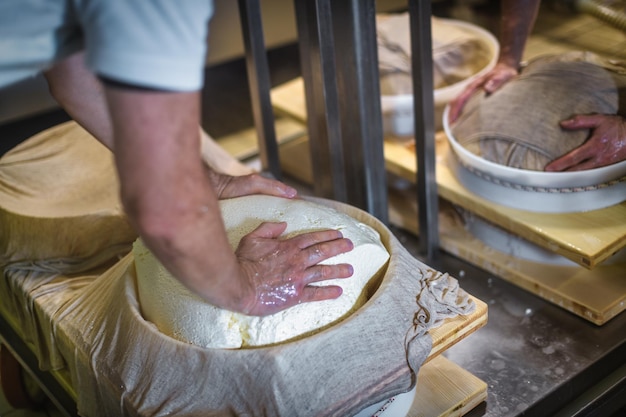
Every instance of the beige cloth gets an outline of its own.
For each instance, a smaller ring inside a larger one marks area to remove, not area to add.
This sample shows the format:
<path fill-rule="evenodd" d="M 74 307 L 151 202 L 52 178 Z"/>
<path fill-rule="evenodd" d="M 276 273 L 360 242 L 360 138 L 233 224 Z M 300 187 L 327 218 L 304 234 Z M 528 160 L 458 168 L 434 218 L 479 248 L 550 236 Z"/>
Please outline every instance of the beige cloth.
<path fill-rule="evenodd" d="M 67 257 L 89 257 L 98 254 L 103 248 L 122 243 L 131 244 L 136 236 L 125 216 L 119 200 L 117 183 L 112 154 L 74 123 L 69 122 L 50 129 L 27 140 L 5 154 L 0 160 L 0 215 L 2 226 L 0 236 L 0 265 L 9 262 Z M 103 236 L 95 241 L 92 236 Z"/>
<path fill-rule="evenodd" d="M 473 33 L 461 27 L 451 24 L 447 20 L 434 17 L 431 20 L 433 64 L 433 84 L 435 89 L 451 85 L 466 79 L 477 73 L 489 63 L 491 57 L 489 47 Z M 410 26 L 408 12 L 399 14 L 377 14 L 377 32 L 378 54 L 381 83 L 381 94 L 389 95 L 412 94 Z"/>
<path fill-rule="evenodd" d="M 603 59 L 589 52 L 571 52 L 562 54 L 538 57 L 522 70 L 520 76 L 489 96 L 479 92 L 470 99 L 460 117 L 451 128 L 456 140 L 469 151 L 490 161 L 516 168 L 542 171 L 548 163 L 582 144 L 589 136 L 589 129 L 568 131 L 561 128 L 558 123 L 576 114 L 626 114 L 626 62 Z"/>
<path fill-rule="evenodd" d="M 380 286 L 365 306 L 341 323 L 304 340 L 263 348 L 232 350 L 199 348 L 167 337 L 142 318 L 136 295 L 134 264 L 130 254 L 119 261 L 115 245 L 106 248 L 110 238 L 106 232 L 92 236 L 92 247 L 102 248 L 94 257 L 23 260 L 4 265 L 0 287 L 3 299 L 0 310 L 11 322 L 28 344 L 41 346 L 36 352 L 43 369 L 67 368 L 76 391 L 79 413 L 83 416 L 225 416 L 236 415 L 259 416 L 349 416 L 369 405 L 410 389 L 415 382 L 417 372 L 431 349 L 431 339 L 427 331 L 449 317 L 471 312 L 474 307 L 468 296 L 451 277 L 433 270 L 410 255 L 384 225 L 369 215 L 353 207 L 324 200 L 315 200 L 349 214 L 377 230 L 391 255 L 387 270 Z M 80 152 L 86 141 L 71 141 L 63 152 Z M 74 227 L 81 222 L 65 220 L 66 236 L 81 232 Z M 12 193 L 22 188 L 19 180 L 12 183 L 10 190 L 0 184 L 0 194 Z M 57 236 L 43 234 L 37 237 L 52 246 Z M 109 224 L 116 224 L 115 216 L 107 216 Z M 0 219 L 0 227 L 6 227 L 6 219 Z M 42 140 L 35 148 L 48 145 Z M 85 161 L 74 159 L 78 166 Z"/>

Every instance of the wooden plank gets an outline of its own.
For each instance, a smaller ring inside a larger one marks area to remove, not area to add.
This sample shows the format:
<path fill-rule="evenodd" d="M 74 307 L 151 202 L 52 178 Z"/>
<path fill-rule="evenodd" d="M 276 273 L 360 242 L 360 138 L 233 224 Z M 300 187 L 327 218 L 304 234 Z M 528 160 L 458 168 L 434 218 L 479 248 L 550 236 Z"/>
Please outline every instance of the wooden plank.
<path fill-rule="evenodd" d="M 473 313 L 466 316 L 458 316 L 452 319 L 448 319 L 440 326 L 429 331 L 433 341 L 432 349 L 426 361 L 427 363 L 437 357 L 443 352 L 455 344 L 459 342 L 486 324 L 488 319 L 488 309 L 486 304 L 482 301 L 472 296 L 470 296 L 476 307 Z"/>
<path fill-rule="evenodd" d="M 277 113 L 290 117 L 302 123 L 306 124 L 307 116 L 303 79 L 299 77 L 280 85 L 271 90 L 271 98 L 273 107 Z"/>
<path fill-rule="evenodd" d="M 441 245 L 444 250 L 528 291 L 597 325 L 601 325 L 626 310 L 626 264 L 620 263 L 601 265 L 591 270 L 578 266 L 566 266 L 542 263 L 518 258 L 496 250 L 470 234 L 464 226 L 463 222 L 450 204 L 440 204 L 440 237 Z M 412 193 L 395 191 L 389 194 L 390 208 L 390 220 L 392 224 L 414 233 L 418 232 L 417 225 L 416 204 L 408 196 Z"/>
<path fill-rule="evenodd" d="M 411 408 L 406 417 L 456 417 L 464 415 L 486 399 L 487 395 L 487 384 L 451 361 L 442 356 L 438 356 L 419 370 L 415 397 Z"/>
<path fill-rule="evenodd" d="M 258 155 L 258 141 L 256 129 L 252 127 L 214 140 L 232 156 L 240 161 Z M 288 142 L 305 134 L 302 124 L 291 119 L 283 117 L 277 117 L 275 122 L 276 136 L 279 144 L 289 143 Z"/>
<path fill-rule="evenodd" d="M 626 245 L 626 202 L 603 209 L 576 213 L 540 213 L 514 209 L 489 201 L 470 192 L 453 175 L 447 163 L 449 149 L 444 134 L 440 132 L 437 136 L 437 180 L 440 196 L 471 211 L 516 234 L 542 247 L 559 254 L 589 269 L 596 267 Z M 385 154 L 389 170 L 406 179 L 414 181 L 416 166 L 412 149 L 407 145 L 386 141 Z"/>
<path fill-rule="evenodd" d="M 466 190 L 455 178 L 448 167 L 446 161 L 448 150 L 447 141 L 444 132 L 439 132 L 436 137 L 437 161 L 437 181 L 440 196 L 461 206 L 542 247 L 559 254 L 589 269 L 596 267 L 626 245 L 626 202 L 603 209 L 580 213 L 539 213 L 513 209 L 486 200 Z M 415 184 L 417 172 L 416 160 L 413 148 L 410 143 L 387 137 L 384 146 L 386 166 L 388 171 Z M 304 104 L 304 91 L 301 79 L 296 79 L 272 89 L 272 101 L 277 112 L 291 117 L 300 122 L 306 122 L 306 108 Z M 302 147 L 302 152 L 308 152 L 308 147 Z"/>
<path fill-rule="evenodd" d="M 313 184 L 312 163 L 310 157 L 308 137 L 305 131 L 304 135 L 297 138 L 289 142 L 283 144 L 279 146 L 279 156 L 282 170 L 294 178 L 306 184 Z"/>

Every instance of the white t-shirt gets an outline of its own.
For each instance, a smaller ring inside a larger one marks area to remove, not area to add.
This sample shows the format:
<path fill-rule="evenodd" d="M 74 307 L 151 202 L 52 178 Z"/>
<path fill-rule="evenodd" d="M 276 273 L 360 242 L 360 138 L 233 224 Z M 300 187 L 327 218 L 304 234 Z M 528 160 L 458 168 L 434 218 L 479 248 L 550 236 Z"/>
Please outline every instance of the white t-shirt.
<path fill-rule="evenodd" d="M 55 62 L 85 47 L 87 64 L 96 74 L 113 80 L 138 86 L 181 91 L 197 91 L 202 85 L 207 42 L 208 22 L 213 12 L 213 0 L 1 0 L 0 5 L 0 87 L 19 81 L 51 66 Z"/>

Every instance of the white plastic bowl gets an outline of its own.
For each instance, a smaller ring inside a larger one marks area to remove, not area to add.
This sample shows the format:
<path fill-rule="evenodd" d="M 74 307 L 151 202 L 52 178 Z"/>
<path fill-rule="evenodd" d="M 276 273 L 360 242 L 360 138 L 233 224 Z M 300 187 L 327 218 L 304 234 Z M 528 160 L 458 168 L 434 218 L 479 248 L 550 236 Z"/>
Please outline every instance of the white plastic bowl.
<path fill-rule="evenodd" d="M 467 189 L 486 199 L 506 206 L 529 211 L 559 213 L 588 211 L 608 207 L 626 200 L 626 161 L 590 170 L 567 172 L 547 172 L 514 168 L 489 161 L 469 151 L 456 141 L 448 122 L 449 106 L 445 107 L 443 118 L 444 130 L 452 149 L 449 161 L 456 177 Z"/>
<path fill-rule="evenodd" d="M 417 386 L 414 386 L 412 390 L 395 396 L 387 400 L 384 400 L 368 407 L 360 411 L 355 417 L 403 417 L 407 416 L 415 399 Z"/>
<path fill-rule="evenodd" d="M 474 33 L 478 38 L 482 39 L 489 49 L 490 57 L 487 65 L 470 77 L 456 83 L 443 87 L 434 90 L 435 130 L 442 130 L 442 117 L 445 106 L 462 92 L 470 82 L 488 72 L 495 67 L 499 55 L 500 47 L 498 41 L 490 32 L 476 25 L 457 20 L 438 18 L 438 20 L 467 30 Z M 404 94 L 402 95 L 382 95 L 381 100 L 383 123 L 385 133 L 400 137 L 414 136 L 413 94 Z"/>

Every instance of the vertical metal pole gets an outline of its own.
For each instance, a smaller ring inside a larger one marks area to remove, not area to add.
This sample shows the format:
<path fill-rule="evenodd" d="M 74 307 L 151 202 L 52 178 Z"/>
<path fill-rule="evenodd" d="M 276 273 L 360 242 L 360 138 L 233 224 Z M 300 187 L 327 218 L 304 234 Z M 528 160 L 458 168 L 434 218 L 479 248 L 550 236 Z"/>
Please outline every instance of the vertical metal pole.
<path fill-rule="evenodd" d="M 378 67 L 376 24 L 376 6 L 374 0 L 333 0 L 331 5 L 334 23 L 338 85 L 340 109 L 342 141 L 344 145 L 345 176 L 348 187 L 348 203 L 360 207 L 384 222 L 388 223 L 388 209 L 387 186 L 383 145 L 383 135 L 380 96 L 380 83 Z"/>
<path fill-rule="evenodd" d="M 418 173 L 417 174 L 417 187 L 419 234 L 419 251 L 431 261 L 435 259 L 439 247 L 438 206 L 438 198 L 436 178 L 436 173 L 434 127 L 434 100 L 431 23 L 431 0 L 409 0 L 410 25 L 411 29 L 412 77 L 414 93 L 415 136 Z"/>
<path fill-rule="evenodd" d="M 269 74 L 269 67 L 265 47 L 260 4 L 260 0 L 239 0 L 239 9 L 244 43 L 246 54 L 246 60 L 250 91 L 253 114 L 258 137 L 258 143 L 263 170 L 270 172 L 277 180 L 282 178 L 275 131 L 274 118 L 270 95 L 271 84 Z"/>
<path fill-rule="evenodd" d="M 343 156 L 344 150 L 341 138 L 341 124 L 339 110 L 339 102 L 335 75 L 335 48 L 332 25 L 330 0 L 295 0 L 295 6 L 297 22 L 302 73 L 305 89 L 309 142 L 315 194 L 319 196 L 345 202 L 347 198 Z"/>

